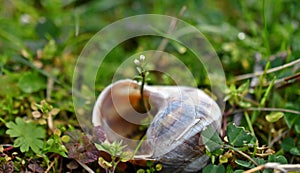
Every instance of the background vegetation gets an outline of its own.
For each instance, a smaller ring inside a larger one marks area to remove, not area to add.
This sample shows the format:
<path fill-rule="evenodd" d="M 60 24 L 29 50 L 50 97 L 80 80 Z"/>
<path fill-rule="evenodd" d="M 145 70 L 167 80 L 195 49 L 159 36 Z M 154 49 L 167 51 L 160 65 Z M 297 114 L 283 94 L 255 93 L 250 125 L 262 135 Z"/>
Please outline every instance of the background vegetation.
<path fill-rule="evenodd" d="M 0 172 L 68 172 L 86 172 L 89 167 L 101 173 L 107 165 L 97 163 L 100 151 L 82 134 L 73 109 L 71 91 L 73 72 L 77 58 L 87 41 L 102 28 L 113 22 L 128 16 L 151 13 L 175 16 L 195 26 L 208 38 L 221 60 L 227 77 L 226 105 L 221 136 L 206 140 L 206 144 L 214 144 L 214 148 L 207 147 L 207 152 L 211 157 L 211 163 L 204 170 L 236 172 L 249 169 L 270 162 L 295 164 L 300 162 L 300 101 L 299 78 L 300 66 L 296 63 L 300 56 L 300 3 L 296 0 L 236 0 L 214 1 L 199 0 L 187 1 L 142 1 L 120 0 L 116 1 L 106 0 L 99 1 L 69 0 L 64 1 L 56 0 L 0 0 L 0 142 Z M 141 50 L 156 49 L 161 42 L 161 38 L 145 38 L 133 38 L 115 48 L 104 61 L 96 81 L 97 95 L 111 80 L 113 73 L 123 59 Z M 165 50 L 181 58 L 194 74 L 199 88 L 207 88 L 209 84 L 201 65 L 194 62 L 190 52 L 181 50 L 178 46 L 169 43 Z M 159 170 L 160 166 L 155 163 L 139 164 L 131 162 L 119 163 L 119 172 L 147 171 L 152 172 Z M 225 134 L 226 127 L 245 134 L 248 130 L 252 134 L 244 139 L 245 143 L 235 143 L 234 136 L 241 137 L 228 130 Z M 256 77 L 252 75 L 242 80 L 242 74 L 259 72 L 263 72 Z M 178 14 L 185 5 L 186 9 L 183 14 Z M 288 67 L 283 66 L 291 62 L 295 62 Z M 233 121 L 242 128 L 232 125 Z M 267 71 L 275 68 L 276 71 Z M 283 67 L 279 71 L 277 67 Z"/>

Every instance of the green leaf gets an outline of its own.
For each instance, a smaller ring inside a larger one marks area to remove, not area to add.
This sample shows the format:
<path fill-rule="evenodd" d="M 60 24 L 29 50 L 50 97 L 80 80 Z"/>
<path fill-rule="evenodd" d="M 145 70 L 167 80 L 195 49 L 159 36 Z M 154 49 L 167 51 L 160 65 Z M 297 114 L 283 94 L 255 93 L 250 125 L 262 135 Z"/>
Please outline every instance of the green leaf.
<path fill-rule="evenodd" d="M 294 124 L 299 124 L 300 126 L 300 116 L 295 116 L 295 114 L 289 113 L 285 113 L 284 118 L 287 125 L 287 126 L 291 129 Z M 290 103 L 290 102 L 286 104 L 285 108 L 287 109 L 300 110 L 300 106 L 299 108 L 298 104 Z"/>
<path fill-rule="evenodd" d="M 242 93 L 246 91 L 247 91 L 248 87 L 249 89 L 249 83 L 250 85 L 249 79 L 248 81 L 244 83 L 238 87 L 237 92 Z"/>
<path fill-rule="evenodd" d="M 220 149 L 223 145 L 223 142 L 219 136 L 219 135 L 216 130 L 216 129 L 211 126 L 209 126 L 204 130 L 202 131 L 201 135 L 203 143 L 203 145 L 204 143 L 206 148 L 209 152 L 213 152 Z"/>
<path fill-rule="evenodd" d="M 109 153 L 110 151 L 110 144 L 106 143 L 98 144 L 97 143 L 95 144 L 96 148 L 100 151 L 103 151 Z"/>
<path fill-rule="evenodd" d="M 46 82 L 44 78 L 35 73 L 28 72 L 28 73 L 23 74 L 19 80 L 18 85 L 21 90 L 26 93 L 32 93 L 46 88 Z"/>
<path fill-rule="evenodd" d="M 265 164 L 267 162 L 262 158 L 253 158 L 254 161 L 259 165 Z M 254 166 L 254 165 L 253 164 L 253 166 Z"/>
<path fill-rule="evenodd" d="M 127 146 L 126 145 L 122 146 L 122 142 L 121 140 L 118 144 L 115 140 L 114 142 L 110 144 L 111 143 L 107 143 L 95 144 L 96 148 L 100 151 L 103 151 L 108 153 L 113 157 L 117 156 L 121 154 L 123 149 Z"/>
<path fill-rule="evenodd" d="M 42 140 L 45 136 L 45 131 L 43 128 L 36 125 L 32 123 L 26 123 L 22 118 L 18 117 L 16 119 L 16 123 L 12 122 L 5 123 L 8 128 L 7 132 L 5 133 L 11 136 L 9 137 L 16 138 L 13 145 L 16 147 L 20 147 L 20 152 L 28 152 L 30 147 L 34 153 L 39 153 L 39 150 L 43 147 L 44 143 Z"/>
<path fill-rule="evenodd" d="M 232 173 L 233 171 L 233 169 L 231 165 L 228 165 L 226 168 L 226 173 Z"/>
<path fill-rule="evenodd" d="M 277 156 L 273 155 L 269 155 L 268 158 L 268 162 L 277 162 L 283 164 L 287 164 L 288 162 L 286 158 L 282 155 Z"/>
<path fill-rule="evenodd" d="M 252 162 L 248 161 L 245 161 L 237 159 L 236 158 L 235 163 L 236 163 L 241 166 L 243 167 L 250 168 L 252 167 Z"/>
<path fill-rule="evenodd" d="M 216 165 L 208 164 L 210 165 L 205 166 L 203 170 L 203 173 L 225 173 L 225 167 L 222 165 Z"/>
<path fill-rule="evenodd" d="M 288 152 L 292 149 L 291 148 L 295 147 L 295 143 L 294 139 L 290 137 L 286 137 L 286 138 L 282 140 L 281 147 L 283 150 Z"/>
<path fill-rule="evenodd" d="M 292 127 L 295 123 L 300 121 L 300 120 L 299 116 L 296 116 L 292 114 L 285 114 L 284 118 L 286 123 L 289 128 L 293 128 Z"/>
<path fill-rule="evenodd" d="M 277 121 L 283 117 L 284 115 L 284 113 L 282 112 L 274 112 L 272 113 L 265 116 L 267 117 L 265 117 L 267 121 L 272 123 Z"/>
<path fill-rule="evenodd" d="M 298 147 L 294 147 L 290 149 L 290 153 L 294 155 L 300 156 L 300 146 L 296 146 Z"/>
<path fill-rule="evenodd" d="M 299 124 L 295 124 L 295 128 L 294 126 L 295 130 L 295 132 L 298 134 L 300 134 L 300 125 Z"/>
<path fill-rule="evenodd" d="M 42 153 L 43 152 L 45 154 L 49 152 L 55 153 L 59 154 L 64 157 L 67 157 L 67 151 L 66 147 L 62 144 L 62 141 L 61 141 L 59 136 L 55 135 L 53 136 L 49 139 L 47 141 L 43 147 Z"/>
<path fill-rule="evenodd" d="M 239 101 L 238 104 L 239 106 L 243 108 L 247 108 L 251 107 L 251 103 L 243 101 Z"/>
<path fill-rule="evenodd" d="M 136 67 L 137 70 L 140 75 L 143 71 L 144 70 L 140 67 Z"/>
<path fill-rule="evenodd" d="M 236 170 L 232 173 L 243 173 L 245 171 L 243 170 Z"/>
<path fill-rule="evenodd" d="M 236 146 L 240 147 L 244 145 L 245 144 L 254 143 L 256 142 L 256 138 L 250 134 L 251 133 L 247 131 L 242 127 L 238 127 L 235 125 L 231 123 L 227 126 L 227 134 L 229 142 L 232 146 Z"/>

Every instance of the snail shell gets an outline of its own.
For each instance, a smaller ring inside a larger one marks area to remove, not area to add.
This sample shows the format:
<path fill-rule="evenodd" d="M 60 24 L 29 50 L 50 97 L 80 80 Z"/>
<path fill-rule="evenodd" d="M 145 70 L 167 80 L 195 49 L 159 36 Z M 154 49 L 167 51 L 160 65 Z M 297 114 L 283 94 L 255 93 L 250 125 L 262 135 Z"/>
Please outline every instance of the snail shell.
<path fill-rule="evenodd" d="M 164 172 L 196 172 L 206 165 L 208 158 L 205 154 L 205 149 L 201 139 L 201 131 L 208 126 L 212 126 L 219 132 L 221 124 L 221 112 L 219 107 L 216 102 L 202 91 L 195 88 L 180 86 L 144 86 L 144 97 L 149 100 L 151 107 L 150 113 L 154 116 L 146 132 L 144 134 L 139 130 L 141 122 L 149 115 L 146 113 L 141 113 L 137 111 L 140 98 L 140 87 L 137 82 L 128 79 L 118 81 L 110 85 L 104 89 L 98 98 L 94 107 L 92 119 L 94 126 L 102 126 L 105 132 L 106 138 L 108 142 L 117 141 L 121 140 L 127 145 L 127 149 L 133 153 L 140 142 L 132 139 L 146 134 L 146 139 L 143 143 L 134 157 L 136 159 L 145 159 L 156 160 L 162 163 Z"/>

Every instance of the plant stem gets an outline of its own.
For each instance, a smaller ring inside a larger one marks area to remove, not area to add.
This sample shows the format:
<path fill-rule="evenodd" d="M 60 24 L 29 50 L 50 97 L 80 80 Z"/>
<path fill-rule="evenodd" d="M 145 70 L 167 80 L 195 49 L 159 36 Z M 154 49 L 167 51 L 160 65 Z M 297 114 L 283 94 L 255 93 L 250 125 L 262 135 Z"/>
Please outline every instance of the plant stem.
<path fill-rule="evenodd" d="M 140 141 L 135 149 L 133 154 L 132 159 L 134 159 L 134 157 L 139 149 L 146 138 L 146 135 L 144 135 Z"/>
<path fill-rule="evenodd" d="M 259 108 L 261 108 L 265 106 L 265 102 L 266 102 L 268 95 L 269 97 L 270 92 L 274 85 L 274 82 L 276 78 L 275 76 L 266 90 L 263 97 L 260 102 Z M 252 116 L 251 119 L 252 125 L 256 120 L 257 118 L 259 113 L 260 113 L 259 109 L 258 111 L 254 111 Z"/>
<path fill-rule="evenodd" d="M 140 90 L 141 98 L 143 104 L 141 105 L 144 105 L 147 112 L 147 108 L 145 107 L 147 107 L 145 103 L 144 96 L 144 92 L 145 78 L 145 72 L 144 71 L 141 73 L 142 77 L 142 82 Z"/>
<path fill-rule="evenodd" d="M 146 82 L 146 71 L 143 70 L 141 74 L 142 78 L 142 83 L 140 89 L 141 99 L 143 107 L 144 105 L 145 110 L 148 115 L 148 116 L 152 117 L 152 114 L 150 112 L 150 107 L 149 109 L 148 104 L 145 98 L 144 91 L 144 86 Z"/>
<path fill-rule="evenodd" d="M 245 114 L 245 117 L 250 131 L 253 136 L 255 136 L 255 134 L 251 121 L 249 117 L 249 115 L 246 111 L 244 114 Z"/>

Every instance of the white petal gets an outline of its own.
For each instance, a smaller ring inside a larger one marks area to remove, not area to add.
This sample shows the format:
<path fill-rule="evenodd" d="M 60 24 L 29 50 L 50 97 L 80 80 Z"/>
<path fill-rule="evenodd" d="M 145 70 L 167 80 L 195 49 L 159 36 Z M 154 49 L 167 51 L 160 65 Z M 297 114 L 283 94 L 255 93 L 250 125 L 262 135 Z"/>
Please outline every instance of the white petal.
<path fill-rule="evenodd" d="M 140 60 L 143 61 L 145 60 L 145 56 L 144 55 L 140 55 Z"/>

